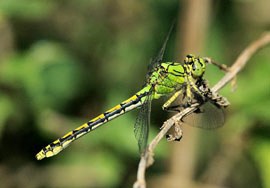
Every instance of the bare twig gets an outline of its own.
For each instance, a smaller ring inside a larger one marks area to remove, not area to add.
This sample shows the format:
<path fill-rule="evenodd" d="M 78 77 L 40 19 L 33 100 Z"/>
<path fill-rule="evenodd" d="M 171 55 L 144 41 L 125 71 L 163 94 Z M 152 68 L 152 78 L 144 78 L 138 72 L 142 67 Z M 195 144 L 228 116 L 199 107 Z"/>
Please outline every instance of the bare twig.
<path fill-rule="evenodd" d="M 154 150 L 157 145 L 160 141 L 166 134 L 171 127 L 176 123 L 174 122 L 180 121 L 184 116 L 193 112 L 200 105 L 198 104 L 197 106 L 193 106 L 185 109 L 179 113 L 171 117 L 171 118 L 164 122 L 164 123 L 161 130 L 157 135 L 150 143 L 145 153 L 141 158 L 138 168 L 137 176 L 137 180 L 132 187 L 137 188 L 145 188 L 146 186 L 145 175 L 146 168 L 153 164 L 154 159 L 153 161 Z M 268 33 L 263 34 L 260 38 L 254 41 L 239 55 L 234 64 L 230 67 L 229 66 L 229 70 L 224 76 L 212 89 L 213 92 L 216 92 L 222 88 L 227 84 L 243 69 L 247 62 L 254 54 L 257 51 L 263 47 L 270 43 L 270 32 L 266 32 Z"/>

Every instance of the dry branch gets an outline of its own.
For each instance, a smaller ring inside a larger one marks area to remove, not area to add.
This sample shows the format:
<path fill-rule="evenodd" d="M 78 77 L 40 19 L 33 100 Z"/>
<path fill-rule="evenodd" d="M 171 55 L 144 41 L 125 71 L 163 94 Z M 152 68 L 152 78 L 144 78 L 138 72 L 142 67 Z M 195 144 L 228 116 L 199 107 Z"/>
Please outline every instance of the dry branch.
<path fill-rule="evenodd" d="M 179 121 L 186 115 L 193 112 L 200 105 L 198 104 L 199 105 L 187 108 L 173 116 L 171 118 L 164 122 L 162 128 L 155 138 L 151 141 L 146 150 L 145 155 L 141 156 L 141 159 L 139 163 L 137 174 L 137 180 L 132 187 L 137 188 L 145 188 L 146 186 L 145 175 L 146 168 L 152 165 L 154 161 L 153 158 L 154 154 L 154 150 L 157 145 L 160 141 L 166 134 L 171 127 L 175 124 L 175 122 Z M 229 70 L 224 76 L 212 89 L 213 92 L 216 92 L 222 88 L 227 84 L 243 69 L 247 62 L 254 54 L 254 53 L 265 46 L 270 43 L 270 32 L 268 32 L 264 34 L 259 38 L 251 43 L 238 57 L 234 63 L 230 68 L 229 66 Z"/>

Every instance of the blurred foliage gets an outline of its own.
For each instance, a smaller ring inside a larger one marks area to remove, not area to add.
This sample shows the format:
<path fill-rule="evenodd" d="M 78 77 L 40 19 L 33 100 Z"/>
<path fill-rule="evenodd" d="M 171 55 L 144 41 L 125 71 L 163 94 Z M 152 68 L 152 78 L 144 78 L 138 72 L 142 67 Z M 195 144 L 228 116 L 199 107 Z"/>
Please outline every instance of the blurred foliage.
<path fill-rule="evenodd" d="M 77 142 L 57 156 L 41 161 L 36 161 L 34 156 L 40 149 L 63 134 L 125 99 L 140 89 L 144 81 L 149 60 L 157 53 L 171 24 L 174 19 L 181 19 L 181 13 L 185 8 L 185 3 L 174 0 L 120 1 L 105 0 L 101 1 L 72 0 L 56 1 L 20 0 L 1 0 L 0 5 L 0 155 L 0 179 L 2 187 L 130 187 L 135 178 L 139 157 L 136 141 L 133 134 L 133 126 L 137 113 L 132 112 L 109 123 Z M 227 122 L 224 128 L 210 133 L 202 132 L 198 154 L 198 173 L 202 171 L 223 142 L 238 134 L 245 134 L 247 138 L 244 149 L 235 166 L 233 174 L 243 174 L 250 178 L 243 176 L 228 177 L 227 186 L 234 187 L 244 187 L 251 185 L 258 187 L 270 187 L 269 177 L 270 109 L 270 81 L 269 77 L 270 63 L 269 46 L 256 54 L 237 78 L 237 89 L 233 94 L 229 85 L 221 92 L 231 103 L 227 113 Z M 265 2 L 232 0 L 230 1 L 214 1 L 210 27 L 204 52 L 198 55 L 213 57 L 216 61 L 230 65 L 247 44 L 270 26 L 268 20 L 263 12 Z M 168 165 L 168 145 L 163 141 L 159 146 L 155 157 L 158 162 L 150 170 L 149 176 L 163 173 Z M 151 137 L 156 133 L 168 114 L 157 110 L 161 105 L 153 106 Z M 223 75 L 215 67 L 209 67 L 206 76 L 212 85 Z M 174 35 L 171 39 L 165 59 L 172 60 Z M 256 19 L 251 15 L 257 15 Z"/>

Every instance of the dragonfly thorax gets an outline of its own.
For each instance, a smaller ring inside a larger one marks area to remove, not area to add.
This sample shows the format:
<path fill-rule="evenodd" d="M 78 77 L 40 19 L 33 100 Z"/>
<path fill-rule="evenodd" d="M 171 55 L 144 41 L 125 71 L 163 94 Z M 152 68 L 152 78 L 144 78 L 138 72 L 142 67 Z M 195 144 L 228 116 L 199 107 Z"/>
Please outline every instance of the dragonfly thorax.
<path fill-rule="evenodd" d="M 151 89 L 153 94 L 153 98 L 156 99 L 160 98 L 162 96 L 167 95 L 172 93 L 184 83 L 185 83 L 185 70 L 183 66 L 179 63 L 175 62 L 163 62 L 157 67 L 155 69 L 149 77 L 147 85 L 149 85 Z"/>
<path fill-rule="evenodd" d="M 184 61 L 184 62 L 183 66 L 181 63 L 175 62 L 166 62 L 160 63 L 160 65 L 156 67 L 155 68 L 155 69 L 149 77 L 148 81 L 148 85 L 151 86 L 153 93 L 153 98 L 156 99 L 160 98 L 161 96 L 168 95 L 182 88 L 183 88 L 184 85 L 194 83 L 202 77 L 205 71 L 206 64 L 205 63 L 204 59 L 197 57 L 193 55 L 187 55 Z"/>

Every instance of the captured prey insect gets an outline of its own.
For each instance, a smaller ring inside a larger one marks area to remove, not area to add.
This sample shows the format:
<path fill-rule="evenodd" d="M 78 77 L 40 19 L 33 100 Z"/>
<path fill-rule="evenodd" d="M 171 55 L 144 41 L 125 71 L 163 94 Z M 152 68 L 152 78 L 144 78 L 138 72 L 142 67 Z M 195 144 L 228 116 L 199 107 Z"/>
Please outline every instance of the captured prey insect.
<path fill-rule="evenodd" d="M 186 99 L 187 103 L 181 106 L 189 106 L 195 101 L 200 101 L 204 102 L 209 101 L 219 108 L 225 107 L 229 105 L 229 102 L 223 97 L 211 91 L 208 87 L 203 77 L 207 63 L 211 63 L 208 58 L 197 57 L 190 54 L 185 57 L 183 63 L 177 62 L 164 62 L 162 61 L 167 42 L 172 29 L 172 26 L 169 32 L 157 57 L 152 60 L 150 64 L 145 84 L 143 88 L 134 95 L 112 108 L 63 136 L 42 149 L 35 157 L 39 160 L 48 157 L 54 156 L 71 144 L 73 141 L 90 132 L 113 119 L 127 112 L 140 107 L 140 110 L 135 123 L 134 130 L 135 136 L 138 142 L 139 150 L 142 155 L 146 149 L 149 130 L 151 102 L 154 99 L 158 99 L 164 96 L 170 96 L 169 100 L 161 107 L 165 110 L 175 110 L 175 106 L 172 106 L 172 103 L 181 96 Z"/>

